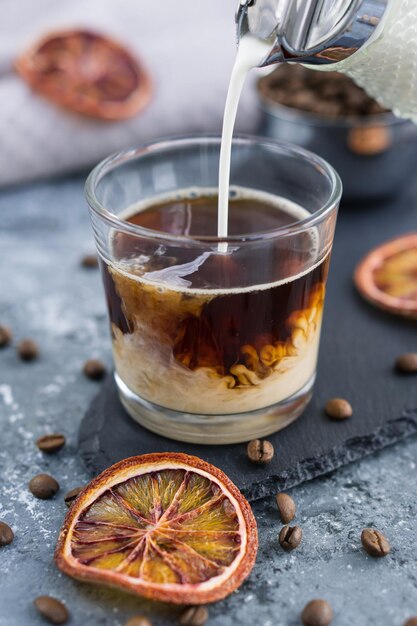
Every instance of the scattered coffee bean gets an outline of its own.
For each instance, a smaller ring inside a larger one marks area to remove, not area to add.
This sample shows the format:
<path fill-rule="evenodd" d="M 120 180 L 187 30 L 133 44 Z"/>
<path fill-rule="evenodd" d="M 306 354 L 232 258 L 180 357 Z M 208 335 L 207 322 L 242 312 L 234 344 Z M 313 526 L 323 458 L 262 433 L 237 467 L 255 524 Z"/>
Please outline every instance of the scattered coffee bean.
<path fill-rule="evenodd" d="M 84 374 L 89 378 L 93 380 L 101 380 L 105 376 L 106 372 L 106 368 L 104 364 L 100 360 L 96 359 L 90 359 L 85 362 L 83 369 Z"/>
<path fill-rule="evenodd" d="M 31 361 L 35 359 L 39 356 L 39 349 L 37 344 L 33 340 L 29 339 L 22 339 L 17 346 L 17 350 L 18 354 L 22 360 L 27 361 Z"/>
<path fill-rule="evenodd" d="M 203 606 L 191 606 L 184 611 L 180 616 L 178 621 L 181 626 L 204 626 L 208 619 L 209 615 L 208 609 Z"/>
<path fill-rule="evenodd" d="M 134 616 L 129 619 L 128 620 L 125 624 L 125 626 L 152 626 L 152 624 L 149 619 L 144 616 L 140 615 L 136 616 Z"/>
<path fill-rule="evenodd" d="M 57 599 L 50 596 L 40 596 L 34 600 L 34 604 L 39 613 L 49 622 L 52 624 L 63 624 L 67 622 L 69 618 L 69 614 L 67 609 L 63 603 Z"/>
<path fill-rule="evenodd" d="M 87 269 L 93 269 L 98 267 L 98 259 L 96 255 L 94 254 L 87 254 L 81 258 L 81 266 Z"/>
<path fill-rule="evenodd" d="M 29 488 L 33 495 L 38 498 L 43 499 L 50 499 L 58 492 L 59 488 L 59 483 L 51 476 L 47 474 L 39 474 L 31 479 L 29 484 Z"/>
<path fill-rule="evenodd" d="M 65 494 L 64 499 L 66 506 L 68 507 L 72 506 L 73 503 L 79 494 L 84 488 L 85 487 L 77 487 L 70 490 Z"/>
<path fill-rule="evenodd" d="M 279 534 L 279 542 L 282 548 L 286 551 L 291 551 L 297 548 L 300 544 L 302 540 L 302 529 L 298 526 L 291 527 L 286 524 L 281 530 Z"/>
<path fill-rule="evenodd" d="M 274 450 L 273 446 L 269 441 L 265 440 L 253 440 L 248 443 L 247 450 L 247 454 L 250 461 L 257 464 L 266 464 L 270 462 L 273 458 L 274 454 Z"/>
<path fill-rule="evenodd" d="M 276 496 L 276 500 L 280 517 L 283 524 L 289 524 L 290 520 L 291 522 L 295 516 L 296 510 L 296 505 L 293 499 L 288 494 L 284 493 L 278 493 Z"/>
<path fill-rule="evenodd" d="M 341 420 L 346 419 L 352 416 L 353 411 L 351 405 L 347 400 L 340 398 L 335 398 L 328 401 L 325 406 L 325 411 L 327 415 L 333 419 L 337 420 Z"/>
<path fill-rule="evenodd" d="M 65 436 L 61 434 L 51 434 L 49 435 L 45 435 L 39 438 L 36 442 L 37 447 L 43 452 L 47 454 L 52 454 L 60 450 L 64 446 L 65 442 Z"/>
<path fill-rule="evenodd" d="M 369 528 L 365 528 L 361 534 L 361 539 L 362 545 L 365 551 L 371 556 L 377 558 L 383 557 L 387 555 L 390 551 L 391 547 L 388 541 L 382 533 L 375 529 Z"/>
<path fill-rule="evenodd" d="M 14 539 L 14 535 L 13 531 L 10 527 L 9 525 L 2 521 L 0 521 L 0 548 L 10 544 L 13 540 Z"/>
<path fill-rule="evenodd" d="M 326 600 L 320 599 L 314 599 L 306 605 L 301 615 L 301 621 L 306 626 L 328 626 L 333 619 L 333 610 L 330 604 Z"/>
<path fill-rule="evenodd" d="M 10 342 L 12 338 L 12 334 L 9 328 L 5 326 L 1 325 L 0 326 L 0 348 L 7 346 Z"/>
<path fill-rule="evenodd" d="M 417 374 L 417 353 L 406 353 L 401 356 L 396 360 L 395 365 L 396 369 L 402 373 L 407 374 Z"/>
<path fill-rule="evenodd" d="M 417 626 L 417 616 L 409 618 L 405 623 L 404 626 Z"/>

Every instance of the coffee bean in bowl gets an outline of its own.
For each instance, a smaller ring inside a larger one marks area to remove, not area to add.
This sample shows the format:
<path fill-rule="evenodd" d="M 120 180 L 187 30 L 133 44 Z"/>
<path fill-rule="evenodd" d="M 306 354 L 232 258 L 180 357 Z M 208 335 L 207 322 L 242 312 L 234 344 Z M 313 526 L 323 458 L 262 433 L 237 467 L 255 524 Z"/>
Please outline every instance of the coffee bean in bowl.
<path fill-rule="evenodd" d="M 261 78 L 257 85 L 262 113 L 257 133 L 283 141 L 290 141 L 314 152 L 331 162 L 342 179 L 345 199 L 352 201 L 367 199 L 380 199 L 395 193 L 409 181 L 413 180 L 415 163 L 417 159 L 417 127 L 409 121 L 399 119 L 372 99 L 347 76 L 334 72 L 320 72 L 300 65 L 283 63 L 271 73 Z"/>

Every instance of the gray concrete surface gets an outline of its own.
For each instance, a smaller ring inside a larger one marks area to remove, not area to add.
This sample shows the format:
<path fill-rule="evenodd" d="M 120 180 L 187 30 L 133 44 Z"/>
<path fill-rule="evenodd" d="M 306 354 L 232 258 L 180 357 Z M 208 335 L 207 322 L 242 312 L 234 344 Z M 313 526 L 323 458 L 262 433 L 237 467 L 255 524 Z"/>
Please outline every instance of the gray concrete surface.
<path fill-rule="evenodd" d="M 11 325 L 16 340 L 28 336 L 40 342 L 41 358 L 35 363 L 20 363 L 12 346 L 0 351 L 0 517 L 12 526 L 16 535 L 14 543 L 0 551 L 0 626 L 35 626 L 43 622 L 32 606 L 33 597 L 48 593 L 64 600 L 72 615 L 71 625 L 121 626 L 131 614 L 146 613 L 156 626 L 175 624 L 178 608 L 157 606 L 118 592 L 75 582 L 59 573 L 52 562 L 53 547 L 66 509 L 62 495 L 69 489 L 89 479 L 76 454 L 77 426 L 90 400 L 97 391 L 97 385 L 85 379 L 80 370 L 85 359 L 95 355 L 112 364 L 104 300 L 97 272 L 79 268 L 80 255 L 93 249 L 87 212 L 84 203 L 80 178 L 1 192 L 0 197 L 0 323 Z M 304 529 L 303 545 L 290 555 L 280 550 L 276 537 L 280 527 L 273 499 L 256 502 L 253 508 L 259 524 L 260 548 L 257 564 L 247 583 L 231 597 L 210 608 L 210 626 L 250 625 L 255 626 L 297 626 L 304 603 L 315 597 L 327 598 L 335 608 L 334 626 L 401 626 L 409 615 L 417 615 L 417 439 L 413 438 L 327 477 L 299 486 L 291 491 L 298 504 L 297 520 Z M 394 549 L 386 559 L 373 560 L 362 552 L 359 533 L 364 526 L 376 526 L 389 537 Z M 38 501 L 28 492 L 27 483 L 37 472 L 50 472 L 61 482 L 61 492 L 51 501 Z M 68 437 L 68 445 L 54 457 L 43 456 L 33 443 L 39 435 L 60 430 Z"/>

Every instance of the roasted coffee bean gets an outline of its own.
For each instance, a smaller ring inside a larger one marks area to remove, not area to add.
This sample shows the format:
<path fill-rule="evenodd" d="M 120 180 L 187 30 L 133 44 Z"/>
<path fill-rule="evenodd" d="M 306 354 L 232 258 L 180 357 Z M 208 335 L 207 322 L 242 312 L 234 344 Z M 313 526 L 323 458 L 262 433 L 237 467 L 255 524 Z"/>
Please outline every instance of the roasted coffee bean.
<path fill-rule="evenodd" d="M 379 114 L 385 110 L 373 100 L 347 76 L 333 72 L 315 72 L 302 66 L 282 64 L 275 71 L 262 78 L 258 83 L 259 91 L 264 102 L 267 102 L 269 106 L 275 102 L 292 108 L 299 109 L 327 118 L 357 117 Z"/>
<path fill-rule="evenodd" d="M 405 353 L 396 360 L 395 365 L 396 369 L 400 372 L 406 374 L 417 374 L 417 353 Z"/>
<path fill-rule="evenodd" d="M 390 551 L 391 547 L 388 541 L 382 533 L 375 529 L 369 528 L 365 528 L 361 534 L 361 539 L 362 545 L 364 549 L 370 556 L 378 558 L 386 556 Z"/>
<path fill-rule="evenodd" d="M 330 604 L 326 600 L 320 599 L 314 599 L 306 605 L 301 615 L 301 620 L 304 626 L 328 626 L 333 619 L 333 610 Z"/>
<path fill-rule="evenodd" d="M 12 338 L 12 334 L 9 328 L 5 326 L 1 325 L 0 326 L 0 348 L 7 346 L 10 342 Z"/>
<path fill-rule="evenodd" d="M 93 269 L 98 267 L 98 259 L 96 255 L 94 254 L 87 254 L 81 258 L 81 266 L 87 269 Z"/>
<path fill-rule="evenodd" d="M 129 619 L 128 620 L 125 624 L 125 626 L 152 626 L 152 624 L 150 620 L 144 616 L 140 615 L 136 616 L 134 616 Z"/>
<path fill-rule="evenodd" d="M 33 495 L 41 499 L 50 499 L 58 492 L 59 488 L 59 483 L 51 476 L 47 474 L 39 474 L 31 479 L 29 484 L 29 488 Z"/>
<path fill-rule="evenodd" d="M 405 623 L 404 626 L 417 626 L 417 616 L 409 618 Z"/>
<path fill-rule="evenodd" d="M 47 454 L 52 454 L 60 450 L 64 446 L 65 442 L 65 436 L 61 434 L 51 434 L 49 435 L 45 435 L 39 438 L 36 442 L 37 447 L 43 452 Z"/>
<path fill-rule="evenodd" d="M 13 531 L 10 527 L 9 525 L 2 521 L 0 521 L 0 548 L 10 544 L 13 540 L 14 539 L 14 535 Z"/>
<path fill-rule="evenodd" d="M 52 624 L 63 624 L 67 622 L 69 618 L 69 614 L 67 609 L 63 603 L 57 599 L 50 596 L 40 596 L 34 600 L 34 604 L 39 613 L 49 622 Z"/>
<path fill-rule="evenodd" d="M 300 544 L 302 540 L 302 529 L 298 526 L 291 527 L 286 524 L 281 530 L 279 534 L 279 542 L 282 548 L 286 551 L 291 551 L 297 548 Z"/>
<path fill-rule="evenodd" d="M 84 374 L 89 378 L 93 380 L 101 380 L 105 376 L 106 372 L 106 368 L 104 364 L 100 360 L 96 359 L 90 359 L 85 362 L 83 369 Z"/>
<path fill-rule="evenodd" d="M 39 356 L 39 349 L 37 344 L 33 340 L 29 339 L 23 339 L 18 343 L 17 347 L 17 351 L 20 358 L 25 361 L 31 361 L 35 359 Z"/>
<path fill-rule="evenodd" d="M 283 524 L 289 524 L 290 520 L 291 522 L 295 516 L 296 510 L 296 505 L 293 499 L 288 494 L 284 493 L 278 493 L 276 496 L 276 500 L 280 517 Z"/>
<path fill-rule="evenodd" d="M 266 464 L 270 462 L 273 458 L 274 454 L 274 450 L 273 446 L 269 441 L 265 440 L 260 440 L 256 439 L 249 442 L 247 448 L 247 454 L 250 461 L 257 464 Z"/>
<path fill-rule="evenodd" d="M 79 494 L 84 488 L 85 487 L 77 487 L 70 490 L 65 494 L 64 499 L 66 506 L 68 507 L 72 506 L 73 503 Z"/>
<path fill-rule="evenodd" d="M 347 400 L 340 398 L 335 398 L 328 401 L 325 406 L 325 411 L 328 416 L 333 419 L 337 420 L 341 420 L 346 419 L 352 416 L 353 411 L 351 405 Z"/>
<path fill-rule="evenodd" d="M 209 614 L 208 609 L 203 606 L 191 606 L 184 611 L 180 616 L 178 621 L 181 626 L 204 626 L 208 620 Z"/>

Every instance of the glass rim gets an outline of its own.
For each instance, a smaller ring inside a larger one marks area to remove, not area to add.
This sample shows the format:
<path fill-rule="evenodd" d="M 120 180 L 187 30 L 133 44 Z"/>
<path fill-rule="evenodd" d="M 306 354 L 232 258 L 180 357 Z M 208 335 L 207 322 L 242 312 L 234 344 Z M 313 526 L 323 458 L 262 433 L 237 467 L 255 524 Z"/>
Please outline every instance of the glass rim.
<path fill-rule="evenodd" d="M 278 141 L 270 138 L 253 135 L 236 134 L 233 138 L 233 146 L 240 145 L 260 145 L 308 162 L 316 166 L 331 182 L 331 189 L 327 201 L 316 211 L 304 219 L 294 221 L 290 224 L 273 229 L 246 234 L 242 234 L 224 237 L 197 235 L 190 236 L 173 234 L 158 230 L 154 230 L 130 223 L 120 218 L 106 208 L 98 199 L 95 192 L 97 185 L 107 174 L 123 164 L 151 153 L 161 152 L 165 149 L 175 147 L 179 149 L 186 146 L 203 144 L 220 146 L 221 136 L 214 134 L 191 135 L 174 136 L 146 143 L 134 148 L 129 148 L 115 152 L 97 164 L 87 177 L 84 189 L 85 197 L 89 206 L 97 216 L 105 221 L 117 230 L 140 236 L 172 243 L 179 242 L 190 244 L 248 243 L 262 240 L 266 240 L 296 234 L 314 226 L 321 221 L 338 206 L 342 193 L 342 182 L 337 172 L 326 160 L 312 152 L 294 144 Z"/>

